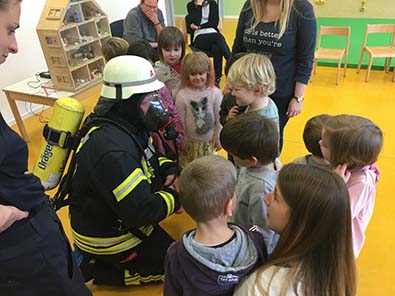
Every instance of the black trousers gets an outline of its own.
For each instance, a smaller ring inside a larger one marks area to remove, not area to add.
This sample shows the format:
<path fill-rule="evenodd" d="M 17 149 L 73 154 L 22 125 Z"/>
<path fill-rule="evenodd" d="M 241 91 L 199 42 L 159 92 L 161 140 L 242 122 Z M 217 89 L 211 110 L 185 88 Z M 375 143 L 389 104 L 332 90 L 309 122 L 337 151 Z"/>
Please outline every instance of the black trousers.
<path fill-rule="evenodd" d="M 279 97 L 271 95 L 270 97 L 275 103 L 278 109 L 279 117 L 279 154 L 281 153 L 283 145 L 283 135 L 284 129 L 289 119 L 289 118 L 286 114 L 290 100 L 292 99 L 292 95 L 288 97 Z"/>
<path fill-rule="evenodd" d="M 212 33 L 208 34 L 204 34 L 197 36 L 193 43 L 193 47 L 200 50 L 211 53 L 213 57 L 214 61 L 214 67 L 216 79 L 220 79 L 222 75 L 222 68 L 223 58 L 228 59 L 231 54 L 230 50 L 222 34 L 218 33 Z"/>
<path fill-rule="evenodd" d="M 81 250 L 77 247 L 75 247 L 74 255 L 82 271 L 85 280 L 89 281 L 93 279 L 93 283 L 97 285 L 108 285 L 121 286 L 138 285 L 153 282 L 163 281 L 164 271 L 164 262 L 168 247 L 175 241 L 159 226 L 155 226 L 153 232 L 138 245 L 128 251 L 121 254 L 108 255 L 102 256 L 88 253 Z"/>
<path fill-rule="evenodd" d="M 79 296 L 92 295 L 85 285 L 78 266 L 74 263 L 71 252 L 71 248 L 67 238 L 64 233 L 61 223 L 53 210 L 46 203 L 37 212 L 33 217 L 16 222 L 11 228 L 0 234 L 0 295 L 15 296 L 41 296 L 46 295 L 69 296 Z"/>

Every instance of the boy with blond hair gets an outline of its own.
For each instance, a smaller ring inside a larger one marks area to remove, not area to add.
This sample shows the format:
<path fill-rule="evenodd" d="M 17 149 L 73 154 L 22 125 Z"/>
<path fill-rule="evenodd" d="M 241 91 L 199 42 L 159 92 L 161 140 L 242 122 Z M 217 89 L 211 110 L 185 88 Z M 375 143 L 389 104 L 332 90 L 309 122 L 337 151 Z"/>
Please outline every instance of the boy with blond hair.
<path fill-rule="evenodd" d="M 239 113 L 239 108 L 243 106 L 247 106 L 246 112 L 255 111 L 264 117 L 273 120 L 276 124 L 277 128 L 279 128 L 279 118 L 277 106 L 269 96 L 275 91 L 275 84 L 276 78 L 273 66 L 271 62 L 266 56 L 260 54 L 250 53 L 243 56 L 233 63 L 229 70 L 227 78 L 227 82 L 233 96 L 235 96 L 237 105 L 230 109 L 227 119 L 227 121 L 236 117 Z"/>
<path fill-rule="evenodd" d="M 236 173 L 233 164 L 220 156 L 208 155 L 195 160 L 188 164 L 182 171 L 179 182 L 180 196 L 184 209 L 196 223 L 196 229 L 186 232 L 181 240 L 171 245 L 166 255 L 165 266 L 164 295 L 232 295 L 235 286 L 243 277 L 252 272 L 267 260 L 267 255 L 263 237 L 256 226 L 249 227 L 228 223 L 228 219 L 232 216 L 236 181 Z"/>

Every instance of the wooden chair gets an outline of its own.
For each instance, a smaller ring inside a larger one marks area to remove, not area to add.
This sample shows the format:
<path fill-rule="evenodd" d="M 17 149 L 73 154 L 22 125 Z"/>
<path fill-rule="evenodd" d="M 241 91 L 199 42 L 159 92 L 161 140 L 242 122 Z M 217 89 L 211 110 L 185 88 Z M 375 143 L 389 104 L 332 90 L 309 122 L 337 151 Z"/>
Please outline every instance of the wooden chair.
<path fill-rule="evenodd" d="M 347 63 L 349 47 L 350 31 L 350 27 L 323 26 L 320 26 L 320 30 L 318 40 L 318 44 L 317 49 L 315 53 L 314 59 L 313 72 L 315 75 L 317 66 L 318 59 L 324 59 L 337 60 L 338 62 L 337 71 L 336 86 L 339 82 L 340 74 L 341 62 L 344 56 L 344 78 L 346 75 Z M 342 36 L 346 38 L 346 43 L 345 48 L 341 49 L 333 48 L 323 48 L 321 42 L 321 37 L 324 35 Z"/>
<path fill-rule="evenodd" d="M 357 72 L 358 73 L 360 72 L 363 56 L 365 52 L 369 54 L 369 59 L 365 81 L 368 82 L 370 75 L 372 64 L 373 59 L 378 57 L 385 58 L 385 63 L 384 67 L 386 73 L 388 73 L 392 57 L 395 57 L 395 24 L 367 24 L 364 39 L 361 53 L 358 65 Z M 367 46 L 368 35 L 374 33 L 392 33 L 392 40 L 390 45 L 384 46 Z M 393 81 L 395 82 L 395 71 L 394 69 Z"/>

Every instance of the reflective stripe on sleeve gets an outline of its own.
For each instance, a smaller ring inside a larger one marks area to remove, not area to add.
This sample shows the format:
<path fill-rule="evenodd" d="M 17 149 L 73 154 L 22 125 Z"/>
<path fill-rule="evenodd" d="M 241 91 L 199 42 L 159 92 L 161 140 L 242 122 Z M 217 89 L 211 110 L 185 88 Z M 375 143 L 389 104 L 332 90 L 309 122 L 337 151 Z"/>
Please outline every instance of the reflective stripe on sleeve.
<path fill-rule="evenodd" d="M 159 162 L 160 167 L 161 166 L 166 163 L 172 163 L 173 161 L 165 157 L 160 157 L 158 158 Z"/>
<path fill-rule="evenodd" d="M 167 216 L 174 212 L 175 203 L 174 198 L 171 194 L 165 191 L 160 191 L 158 192 L 157 192 L 163 199 L 165 201 L 167 208 Z"/>
<path fill-rule="evenodd" d="M 119 202 L 125 197 L 142 181 L 147 179 L 143 172 L 140 168 L 136 168 L 124 181 L 113 190 L 113 193 L 117 201 Z"/>

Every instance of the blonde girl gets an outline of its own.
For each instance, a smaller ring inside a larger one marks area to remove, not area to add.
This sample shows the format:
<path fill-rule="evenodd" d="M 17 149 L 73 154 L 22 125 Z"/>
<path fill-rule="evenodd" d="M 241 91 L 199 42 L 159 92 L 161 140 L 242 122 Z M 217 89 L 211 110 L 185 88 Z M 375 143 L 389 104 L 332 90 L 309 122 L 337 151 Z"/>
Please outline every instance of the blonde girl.
<path fill-rule="evenodd" d="M 351 115 L 339 115 L 331 117 L 323 128 L 320 143 L 321 150 L 324 157 L 345 180 L 350 196 L 351 210 L 353 233 L 354 254 L 357 258 L 365 241 L 365 233 L 373 213 L 376 191 L 376 186 L 379 175 L 379 170 L 375 163 L 382 148 L 383 142 L 383 135 L 381 129 L 369 119 L 363 117 Z"/>
<path fill-rule="evenodd" d="M 212 153 L 221 149 L 219 138 L 221 127 L 219 120 L 219 113 L 222 97 L 222 93 L 218 88 L 214 86 L 214 80 L 215 78 L 213 68 L 210 60 L 206 54 L 202 52 L 194 52 L 185 56 L 182 62 L 181 87 L 176 97 L 176 107 L 183 123 L 185 136 L 186 145 L 179 150 L 181 150 L 180 161 L 183 166 L 195 159 Z"/>
<path fill-rule="evenodd" d="M 178 28 L 169 26 L 162 29 L 162 30 L 159 36 L 158 45 L 158 51 L 160 60 L 155 65 L 155 69 L 158 79 L 164 83 L 165 83 L 169 90 L 170 90 L 174 100 L 177 92 L 179 88 L 181 77 L 181 61 L 185 54 L 185 41 L 184 37 L 182 33 Z"/>
<path fill-rule="evenodd" d="M 348 192 L 343 180 L 334 172 L 322 168 L 296 164 L 290 164 L 283 167 L 279 174 L 275 190 L 264 197 L 268 208 L 267 213 L 267 225 L 281 235 L 278 243 L 266 264 L 248 277 L 235 292 L 236 296 L 268 295 L 273 296 L 356 296 L 356 271 L 355 260 L 353 255 L 350 207 Z"/>

